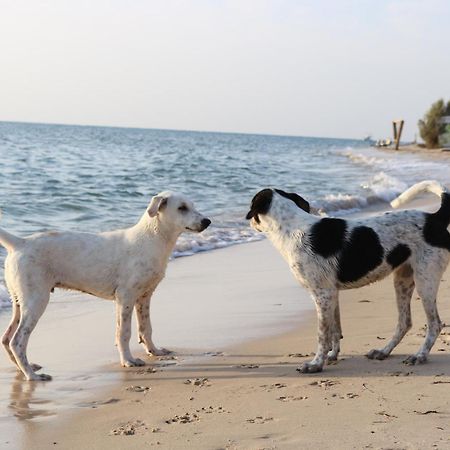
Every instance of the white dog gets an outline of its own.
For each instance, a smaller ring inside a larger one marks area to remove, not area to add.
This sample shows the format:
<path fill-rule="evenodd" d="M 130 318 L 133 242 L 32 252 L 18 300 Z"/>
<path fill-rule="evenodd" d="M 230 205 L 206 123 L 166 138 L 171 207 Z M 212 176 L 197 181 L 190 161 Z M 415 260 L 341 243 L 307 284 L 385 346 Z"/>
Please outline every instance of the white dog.
<path fill-rule="evenodd" d="M 410 188 L 391 204 L 396 208 L 422 191 L 430 191 L 441 197 L 441 208 L 434 214 L 413 210 L 399 211 L 359 220 L 345 220 L 337 218 L 322 218 L 311 215 L 308 202 L 298 195 L 275 189 L 263 189 L 253 198 L 247 218 L 254 229 L 264 232 L 287 261 L 296 279 L 310 291 L 315 302 L 318 315 L 318 348 L 313 360 L 302 364 L 298 370 L 304 373 L 320 372 L 326 360 L 334 360 L 338 357 L 341 332 L 338 298 L 339 290 L 361 287 L 381 279 L 393 272 L 396 297 L 399 315 L 397 328 L 390 342 L 384 348 L 371 350 L 367 356 L 372 359 L 384 359 L 390 354 L 411 327 L 410 301 L 415 287 L 422 300 L 427 318 L 427 331 L 425 341 L 419 351 L 405 360 L 406 364 L 424 363 L 442 327 L 436 305 L 436 297 L 440 281 L 450 259 L 450 234 L 447 230 L 450 220 L 450 194 L 435 181 L 425 181 Z"/>
<path fill-rule="evenodd" d="M 50 293 L 56 287 L 81 291 L 103 298 L 116 301 L 116 340 L 122 365 L 126 367 L 144 365 L 143 361 L 132 356 L 129 347 L 132 311 L 135 306 L 137 316 L 139 339 L 149 354 L 160 355 L 168 351 L 156 348 L 151 337 L 152 331 L 149 312 L 151 296 L 158 284 L 163 279 L 168 261 L 179 235 L 186 230 L 201 232 L 209 226 L 211 221 L 198 212 L 191 201 L 180 195 L 167 191 L 153 197 L 147 210 L 136 225 L 126 229 L 95 234 L 75 232 L 47 232 L 20 238 L 0 229 L 0 243 L 9 251 L 5 263 L 5 280 L 13 301 L 13 314 L 11 322 L 2 338 L 2 342 L 12 360 L 24 374 L 27 380 L 50 380 L 50 375 L 35 373 L 41 366 L 29 364 L 26 353 L 29 337 L 48 304 Z"/>

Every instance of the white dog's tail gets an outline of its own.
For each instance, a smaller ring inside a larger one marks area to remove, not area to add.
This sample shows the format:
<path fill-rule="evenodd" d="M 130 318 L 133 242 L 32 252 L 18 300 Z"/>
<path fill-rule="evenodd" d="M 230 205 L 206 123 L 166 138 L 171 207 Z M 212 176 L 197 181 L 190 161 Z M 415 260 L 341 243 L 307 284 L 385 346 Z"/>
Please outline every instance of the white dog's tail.
<path fill-rule="evenodd" d="M 423 181 L 412 186 L 391 202 L 391 206 L 394 208 L 398 208 L 412 199 L 421 193 L 426 192 L 430 192 L 441 198 L 441 207 L 435 214 L 438 218 L 448 226 L 450 219 L 450 194 L 446 188 L 446 187 L 436 181 L 430 180 Z"/>
<path fill-rule="evenodd" d="M 5 247 L 8 251 L 10 251 L 14 250 L 19 247 L 25 242 L 24 239 L 15 236 L 9 233 L 4 230 L 0 229 L 0 244 Z M 1 210 L 0 212 L 0 219 L 1 217 Z"/>

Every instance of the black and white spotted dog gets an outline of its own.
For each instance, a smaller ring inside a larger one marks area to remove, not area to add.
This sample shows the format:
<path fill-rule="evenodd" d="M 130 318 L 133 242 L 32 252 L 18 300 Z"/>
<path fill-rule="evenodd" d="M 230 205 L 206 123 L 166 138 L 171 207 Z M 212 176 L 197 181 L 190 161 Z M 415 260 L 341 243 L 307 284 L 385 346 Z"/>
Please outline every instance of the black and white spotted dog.
<path fill-rule="evenodd" d="M 251 226 L 258 231 L 264 232 L 287 261 L 296 279 L 310 291 L 315 302 L 318 316 L 318 348 L 313 360 L 302 364 L 298 370 L 304 373 L 320 372 L 326 360 L 336 360 L 340 349 L 341 331 L 338 298 L 339 290 L 357 288 L 384 278 L 393 272 L 395 290 L 399 315 L 397 327 L 391 340 L 384 348 L 371 350 L 367 356 L 371 359 L 385 359 L 399 343 L 411 326 L 410 302 L 415 287 L 422 300 L 427 318 L 427 331 L 425 341 L 417 353 L 408 357 L 405 364 L 424 363 L 442 328 L 436 305 L 436 297 L 441 277 L 450 260 L 450 234 L 447 229 L 450 222 L 450 195 L 443 186 L 434 181 L 424 181 L 413 186 L 392 202 L 392 207 L 398 207 L 421 192 L 429 191 L 441 197 L 441 207 L 436 213 L 427 213 L 415 210 L 402 210 L 360 220 L 345 220 L 338 218 L 321 218 L 310 214 L 310 204 L 297 194 L 289 193 L 276 189 L 264 189 L 254 196 L 246 219 L 251 219 Z"/>

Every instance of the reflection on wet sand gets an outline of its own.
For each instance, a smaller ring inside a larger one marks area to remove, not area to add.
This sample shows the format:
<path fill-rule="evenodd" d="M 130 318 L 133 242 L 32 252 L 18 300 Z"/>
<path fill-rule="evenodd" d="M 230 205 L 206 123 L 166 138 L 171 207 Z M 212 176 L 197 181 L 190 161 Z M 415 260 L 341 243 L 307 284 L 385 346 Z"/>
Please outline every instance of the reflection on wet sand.
<path fill-rule="evenodd" d="M 45 382 L 34 381 L 32 382 L 24 380 L 23 374 L 17 372 L 11 385 L 9 408 L 14 416 L 20 420 L 25 420 L 56 415 L 56 411 L 51 407 L 55 408 L 52 401 L 41 397 L 36 397 L 36 389 L 41 388 L 45 385 Z"/>

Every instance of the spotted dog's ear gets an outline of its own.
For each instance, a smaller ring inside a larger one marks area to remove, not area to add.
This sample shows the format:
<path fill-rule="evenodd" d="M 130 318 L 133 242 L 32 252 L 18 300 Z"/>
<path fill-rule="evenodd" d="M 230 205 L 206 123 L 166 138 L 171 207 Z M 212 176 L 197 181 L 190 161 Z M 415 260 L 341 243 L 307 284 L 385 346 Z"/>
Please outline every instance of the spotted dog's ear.
<path fill-rule="evenodd" d="M 155 217 L 159 211 L 160 211 L 166 206 L 167 202 L 167 198 L 158 195 L 153 197 L 149 206 L 147 210 L 149 216 L 151 217 Z"/>
<path fill-rule="evenodd" d="M 310 213 L 310 207 L 309 202 L 308 202 L 296 193 L 287 193 L 284 191 L 277 189 L 275 189 L 276 192 L 282 196 L 291 200 L 301 209 L 307 212 L 308 213 Z"/>
<path fill-rule="evenodd" d="M 248 220 L 254 218 L 257 223 L 259 223 L 259 219 L 258 214 L 265 214 L 269 211 L 273 196 L 273 192 L 272 189 L 264 189 L 257 193 L 253 198 L 251 204 L 250 211 L 247 213 L 246 218 Z"/>

